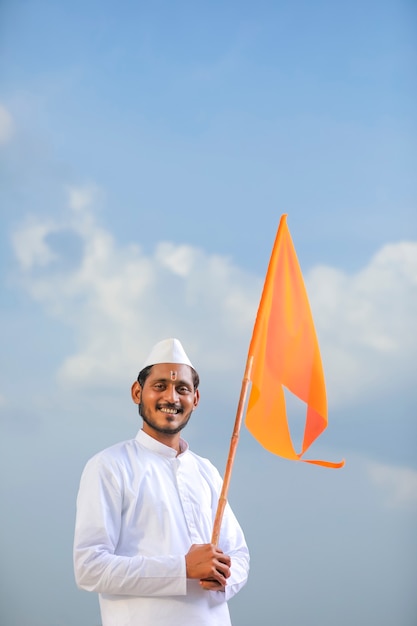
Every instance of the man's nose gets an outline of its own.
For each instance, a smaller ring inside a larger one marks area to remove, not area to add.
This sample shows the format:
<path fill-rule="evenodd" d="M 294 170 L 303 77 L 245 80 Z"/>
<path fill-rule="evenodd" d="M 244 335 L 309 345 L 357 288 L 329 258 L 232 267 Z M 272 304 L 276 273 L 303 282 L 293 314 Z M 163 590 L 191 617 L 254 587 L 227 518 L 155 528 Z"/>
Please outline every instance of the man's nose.
<path fill-rule="evenodd" d="M 175 403 L 178 399 L 179 395 L 174 385 L 168 385 L 165 391 L 164 395 L 168 402 Z"/>

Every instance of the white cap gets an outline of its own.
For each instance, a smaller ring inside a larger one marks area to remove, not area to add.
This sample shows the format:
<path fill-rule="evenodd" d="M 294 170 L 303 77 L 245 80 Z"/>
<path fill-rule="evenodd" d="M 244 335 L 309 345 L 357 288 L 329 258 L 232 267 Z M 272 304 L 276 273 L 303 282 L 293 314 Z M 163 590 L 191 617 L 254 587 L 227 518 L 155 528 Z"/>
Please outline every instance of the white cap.
<path fill-rule="evenodd" d="M 194 367 L 186 354 L 182 345 L 178 339 L 174 338 L 170 338 L 161 341 L 155 344 L 145 361 L 141 369 L 143 369 L 148 366 L 163 363 L 170 363 L 185 364 Z"/>

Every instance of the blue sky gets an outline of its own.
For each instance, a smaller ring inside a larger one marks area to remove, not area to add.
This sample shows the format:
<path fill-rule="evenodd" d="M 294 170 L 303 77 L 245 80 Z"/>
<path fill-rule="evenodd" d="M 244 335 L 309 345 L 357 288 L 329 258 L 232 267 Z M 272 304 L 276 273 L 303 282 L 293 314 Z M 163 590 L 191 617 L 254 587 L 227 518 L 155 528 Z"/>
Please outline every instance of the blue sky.
<path fill-rule="evenodd" d="M 0 617 L 9 626 L 98 626 L 98 599 L 74 588 L 71 557 L 75 497 L 82 466 L 96 450 L 134 435 L 140 424 L 129 396 L 130 385 L 153 342 L 168 336 L 179 336 L 201 374 L 202 401 L 185 433 L 194 450 L 224 468 L 250 335 L 279 218 L 285 212 L 304 275 L 321 346 L 329 400 L 329 425 L 310 456 L 346 461 L 346 468 L 336 471 L 295 464 L 270 455 L 243 428 L 229 497 L 245 531 L 252 554 L 250 583 L 230 604 L 235 626 L 313 623 L 414 626 L 417 614 L 415 595 L 417 492 L 415 363 L 417 354 L 416 82 L 416 6 L 410 1 L 320 2 L 96 2 L 3 1 L 0 8 L 0 249 L 2 374 L 0 396 L 3 519 Z M 296 405 L 289 416 L 297 439 L 303 419 Z"/>

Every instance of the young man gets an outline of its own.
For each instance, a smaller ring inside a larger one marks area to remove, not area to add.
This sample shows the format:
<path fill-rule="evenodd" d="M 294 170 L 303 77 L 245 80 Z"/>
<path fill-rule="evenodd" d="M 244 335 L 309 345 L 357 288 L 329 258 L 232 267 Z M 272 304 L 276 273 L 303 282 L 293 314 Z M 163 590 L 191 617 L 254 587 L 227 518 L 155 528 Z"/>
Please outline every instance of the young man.
<path fill-rule="evenodd" d="M 76 582 L 81 589 L 98 592 L 103 626 L 226 626 L 231 625 L 227 601 L 240 590 L 247 580 L 249 565 L 249 556 L 243 533 L 230 507 L 226 505 L 218 547 L 211 544 L 212 528 L 222 483 L 220 475 L 211 463 L 193 453 L 180 435 L 199 402 L 199 377 L 178 339 L 167 339 L 156 344 L 147 358 L 131 391 L 133 400 L 138 406 L 144 425 L 135 438 L 113 446 L 94 456 L 87 464 L 82 475 L 78 497 L 74 549 L 74 562 Z"/>

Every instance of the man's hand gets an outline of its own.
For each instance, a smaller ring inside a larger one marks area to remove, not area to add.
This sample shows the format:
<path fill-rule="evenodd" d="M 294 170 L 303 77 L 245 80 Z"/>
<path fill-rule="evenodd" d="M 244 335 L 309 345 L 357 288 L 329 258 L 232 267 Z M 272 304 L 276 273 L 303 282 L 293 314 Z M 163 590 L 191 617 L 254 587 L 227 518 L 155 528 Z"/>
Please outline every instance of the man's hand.
<path fill-rule="evenodd" d="M 202 587 L 207 590 L 223 590 L 226 585 L 226 580 L 230 575 L 231 560 L 229 556 L 224 554 L 222 550 L 211 544 L 205 544 L 199 545 L 193 544 L 188 552 L 185 556 L 186 564 L 186 572 L 188 578 L 199 579 Z"/>

